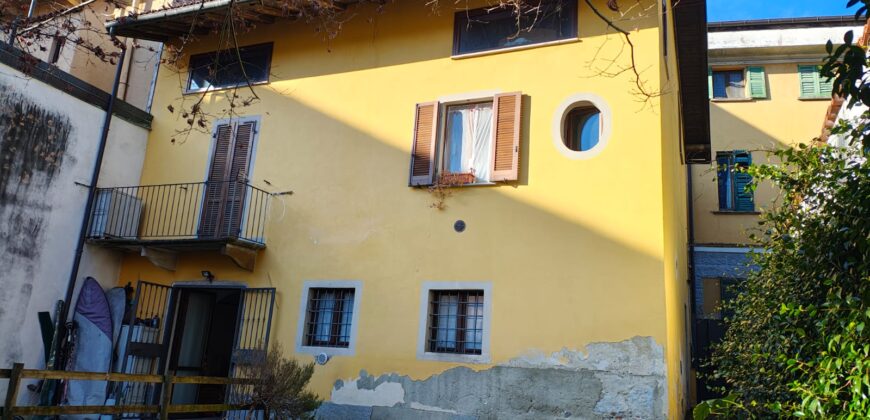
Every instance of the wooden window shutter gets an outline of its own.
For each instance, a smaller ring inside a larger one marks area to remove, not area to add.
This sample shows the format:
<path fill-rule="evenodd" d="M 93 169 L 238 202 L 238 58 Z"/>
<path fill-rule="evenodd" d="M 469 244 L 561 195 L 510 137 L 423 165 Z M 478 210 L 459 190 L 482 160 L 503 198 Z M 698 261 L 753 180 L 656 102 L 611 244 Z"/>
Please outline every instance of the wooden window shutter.
<path fill-rule="evenodd" d="M 240 180 L 247 181 L 252 148 L 252 143 L 256 128 L 256 123 L 253 121 L 246 121 L 238 124 L 236 129 L 234 141 L 231 165 L 227 180 Z"/>
<path fill-rule="evenodd" d="M 816 66 L 810 65 L 799 65 L 798 70 L 800 82 L 800 97 L 807 98 L 811 98 L 818 97 L 820 94 L 818 86 L 818 79 Z"/>
<path fill-rule="evenodd" d="M 713 73 L 712 68 L 708 67 L 707 77 L 708 89 L 708 99 L 712 99 L 714 95 L 713 78 Z"/>
<path fill-rule="evenodd" d="M 493 145 L 494 151 L 492 165 L 491 181 L 514 181 L 518 179 L 519 148 L 521 129 L 521 117 L 522 95 L 519 91 L 510 93 L 498 94 L 494 96 L 493 109 L 493 128 L 494 138 Z"/>
<path fill-rule="evenodd" d="M 208 181 L 223 181 L 227 175 L 231 150 L 233 126 L 229 124 L 221 124 L 215 131 L 215 143 L 213 156 L 208 177 Z"/>
<path fill-rule="evenodd" d="M 749 66 L 746 71 L 748 79 L 749 93 L 751 98 L 755 98 L 760 99 L 767 98 L 765 71 L 764 67 L 758 66 Z"/>
<path fill-rule="evenodd" d="M 409 186 L 419 186 L 432 185 L 434 181 L 435 163 L 435 144 L 437 129 L 438 101 L 416 104 L 414 136 L 412 147 L 410 170 Z"/>
<path fill-rule="evenodd" d="M 817 71 L 816 74 L 818 79 L 820 96 L 825 97 L 832 97 L 833 86 L 835 78 L 828 79 L 820 74 L 820 67 L 817 67 Z"/>
<path fill-rule="evenodd" d="M 738 211 L 747 212 L 754 211 L 754 192 L 749 188 L 752 182 L 752 176 L 745 171 L 751 164 L 751 153 L 742 150 L 734 152 L 734 179 L 735 191 L 734 210 Z"/>

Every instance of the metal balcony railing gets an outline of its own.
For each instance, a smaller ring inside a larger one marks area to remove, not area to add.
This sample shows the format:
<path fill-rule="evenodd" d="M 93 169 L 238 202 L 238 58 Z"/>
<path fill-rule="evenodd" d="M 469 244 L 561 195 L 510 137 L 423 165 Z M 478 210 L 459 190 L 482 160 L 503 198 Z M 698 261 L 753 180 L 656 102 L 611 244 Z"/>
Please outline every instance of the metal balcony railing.
<path fill-rule="evenodd" d="M 265 224 L 271 194 L 241 181 L 207 182 L 104 188 L 97 188 L 87 239 L 97 242 L 121 242 L 134 245 L 141 242 L 181 242 L 185 243 L 210 242 L 236 242 L 257 247 L 265 246 Z"/>

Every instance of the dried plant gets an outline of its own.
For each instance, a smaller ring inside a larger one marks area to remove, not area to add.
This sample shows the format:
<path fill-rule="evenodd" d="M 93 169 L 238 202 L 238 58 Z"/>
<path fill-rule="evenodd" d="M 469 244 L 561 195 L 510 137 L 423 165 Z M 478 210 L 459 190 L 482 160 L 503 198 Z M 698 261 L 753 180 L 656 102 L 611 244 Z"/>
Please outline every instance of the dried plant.
<path fill-rule="evenodd" d="M 313 393 L 306 389 L 314 371 L 314 362 L 302 365 L 294 359 L 283 357 L 283 347 L 279 344 L 274 344 L 271 350 L 254 363 L 245 367 L 244 376 L 252 380 L 246 402 L 251 405 L 246 419 L 258 418 L 257 411 L 264 410 L 264 418 L 287 419 L 312 418 L 314 412 L 321 403 L 320 399 Z"/>

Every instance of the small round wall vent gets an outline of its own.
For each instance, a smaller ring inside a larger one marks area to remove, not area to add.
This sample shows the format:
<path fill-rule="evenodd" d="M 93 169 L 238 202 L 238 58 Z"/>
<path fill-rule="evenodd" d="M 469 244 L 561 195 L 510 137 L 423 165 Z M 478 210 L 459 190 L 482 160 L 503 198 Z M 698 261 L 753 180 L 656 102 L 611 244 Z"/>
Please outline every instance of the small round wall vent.
<path fill-rule="evenodd" d="M 329 361 L 330 357 L 330 356 L 325 353 L 320 353 L 315 356 L 315 360 L 316 364 L 320 365 L 324 365 Z"/>
<path fill-rule="evenodd" d="M 466 228 L 466 223 L 462 220 L 457 220 L 454 224 L 454 230 L 457 232 L 463 232 Z"/>

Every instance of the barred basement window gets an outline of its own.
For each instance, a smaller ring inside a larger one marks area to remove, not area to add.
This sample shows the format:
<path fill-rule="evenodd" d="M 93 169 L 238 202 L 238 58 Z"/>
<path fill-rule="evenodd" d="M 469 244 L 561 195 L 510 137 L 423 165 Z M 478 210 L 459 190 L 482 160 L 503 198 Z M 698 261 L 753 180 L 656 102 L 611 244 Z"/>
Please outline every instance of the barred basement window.
<path fill-rule="evenodd" d="M 349 348 L 355 289 L 349 288 L 310 288 L 309 293 L 309 298 L 307 307 L 305 337 L 305 346 Z"/>
<path fill-rule="evenodd" d="M 429 316 L 426 348 L 428 352 L 478 355 L 482 353 L 484 314 L 484 292 L 480 290 L 432 290 L 429 296 Z"/>

